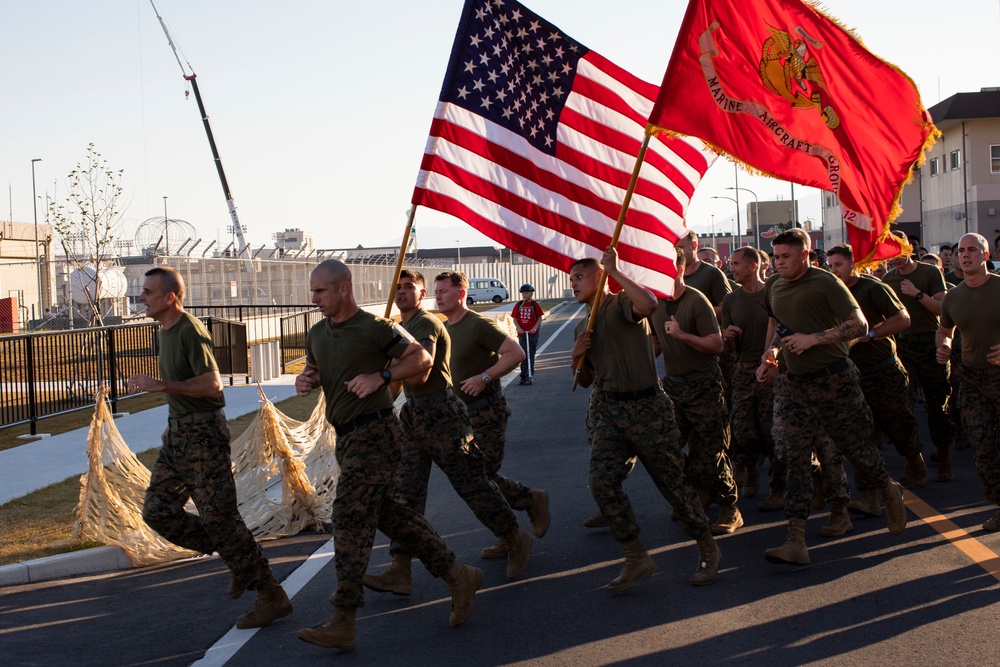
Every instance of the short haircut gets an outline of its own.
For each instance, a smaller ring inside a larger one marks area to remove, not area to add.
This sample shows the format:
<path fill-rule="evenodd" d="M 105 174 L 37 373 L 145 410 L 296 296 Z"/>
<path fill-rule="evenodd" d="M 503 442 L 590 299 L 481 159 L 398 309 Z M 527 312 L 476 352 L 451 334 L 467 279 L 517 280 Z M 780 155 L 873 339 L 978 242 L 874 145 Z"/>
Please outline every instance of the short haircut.
<path fill-rule="evenodd" d="M 676 252 L 675 266 L 679 273 L 683 273 L 687 265 L 687 261 L 686 256 L 682 249 L 678 248 L 675 248 Z"/>
<path fill-rule="evenodd" d="M 932 253 L 925 253 L 921 259 L 921 261 L 925 263 L 932 264 L 940 268 L 942 267 L 941 259 L 939 255 Z"/>
<path fill-rule="evenodd" d="M 735 256 L 738 252 L 743 259 L 759 265 L 761 262 L 761 253 L 757 249 L 750 246 L 743 246 L 733 251 L 732 256 Z"/>
<path fill-rule="evenodd" d="M 977 233 L 969 233 L 965 236 L 972 236 L 977 240 L 981 250 L 985 253 L 989 252 L 988 242 L 985 237 Z"/>
<path fill-rule="evenodd" d="M 682 240 L 686 238 L 692 242 L 692 244 L 697 244 L 698 242 L 697 234 L 692 230 L 688 229 L 685 234 L 681 235 L 678 240 Z"/>
<path fill-rule="evenodd" d="M 434 282 L 449 280 L 453 286 L 462 288 L 468 290 L 469 284 L 467 277 L 463 272 L 455 271 L 444 271 L 437 275 Z"/>
<path fill-rule="evenodd" d="M 587 257 L 576 260 L 571 266 L 570 269 L 571 271 L 578 266 L 585 269 L 594 269 L 601 270 L 603 267 L 602 263 L 599 259 L 592 257 Z"/>
<path fill-rule="evenodd" d="M 708 252 L 717 262 L 720 258 L 720 255 L 716 249 L 710 246 L 705 246 L 699 248 L 698 252 Z"/>
<path fill-rule="evenodd" d="M 161 283 L 165 288 L 167 292 L 175 294 L 178 302 L 183 303 L 185 292 L 185 286 L 183 278 L 175 268 L 164 266 L 155 267 L 144 273 L 146 277 L 156 276 L 160 277 Z"/>
<path fill-rule="evenodd" d="M 826 251 L 827 256 L 839 255 L 844 257 L 853 264 L 854 259 L 852 247 L 847 243 L 835 245 Z"/>
<path fill-rule="evenodd" d="M 411 279 L 414 283 L 426 287 L 426 283 L 423 275 L 419 272 L 414 270 L 406 269 L 402 269 L 399 276 L 401 278 L 407 278 Z"/>
<path fill-rule="evenodd" d="M 803 250 L 809 249 L 811 245 L 811 241 L 807 233 L 800 228 L 793 228 L 778 234 L 772 242 L 772 246 L 781 245 L 788 245 L 798 247 Z"/>

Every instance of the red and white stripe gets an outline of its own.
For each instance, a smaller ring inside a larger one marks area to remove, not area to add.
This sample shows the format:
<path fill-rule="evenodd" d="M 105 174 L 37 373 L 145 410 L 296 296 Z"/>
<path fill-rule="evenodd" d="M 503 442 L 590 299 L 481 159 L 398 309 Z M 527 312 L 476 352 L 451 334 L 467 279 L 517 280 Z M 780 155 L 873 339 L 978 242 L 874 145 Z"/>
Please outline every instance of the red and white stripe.
<path fill-rule="evenodd" d="M 537 261 L 567 271 L 576 259 L 601 256 L 610 242 L 658 88 L 639 79 L 590 50 L 579 62 L 573 87 L 559 120 L 556 157 L 540 151 L 519 135 L 461 107 L 442 102 L 437 107 L 412 202 L 456 216 L 489 237 Z M 654 136 L 650 142 L 618 244 L 619 266 L 632 278 L 661 295 L 672 294 L 675 255 L 674 242 L 685 232 L 684 215 L 694 190 L 716 156 L 698 140 L 690 137 L 663 139 Z"/>

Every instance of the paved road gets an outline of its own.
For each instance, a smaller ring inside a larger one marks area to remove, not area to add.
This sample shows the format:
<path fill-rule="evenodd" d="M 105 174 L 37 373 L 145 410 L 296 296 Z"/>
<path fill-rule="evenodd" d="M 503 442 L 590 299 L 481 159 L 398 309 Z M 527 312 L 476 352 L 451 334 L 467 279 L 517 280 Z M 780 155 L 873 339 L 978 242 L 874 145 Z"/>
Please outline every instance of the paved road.
<path fill-rule="evenodd" d="M 102 576 L 0 589 L 0 653 L 7 665 L 185 665 L 189 664 L 272 665 L 598 665 L 678 664 L 779 666 L 807 664 L 996 665 L 1000 608 L 1000 534 L 984 534 L 978 526 L 996 510 L 987 507 L 969 450 L 957 453 L 954 483 L 932 483 L 908 497 L 955 522 L 947 540 L 942 534 L 944 519 L 927 524 L 913 515 L 903 536 L 889 536 L 881 519 L 857 520 L 852 534 L 833 540 L 817 536 L 827 513 L 816 514 L 806 528 L 813 565 L 801 569 L 766 564 L 762 550 L 784 541 L 783 517 L 756 512 L 757 499 L 742 502 L 748 526 L 720 540 L 724 560 L 720 581 L 707 588 L 692 588 L 685 581 L 695 565 L 695 548 L 668 518 L 669 510 L 641 468 L 625 483 L 660 574 L 617 596 L 602 588 L 620 569 L 621 550 L 606 530 L 586 530 L 580 523 L 596 509 L 586 487 L 587 451 L 583 423 L 588 391 L 570 392 L 569 354 L 572 323 L 539 355 L 535 384 L 507 387 L 513 411 L 504 473 L 551 493 L 553 522 L 549 535 L 535 542 L 531 563 L 522 581 L 506 581 L 503 562 L 481 562 L 478 551 L 493 540 L 437 472 L 433 474 L 428 516 L 462 560 L 482 566 L 487 576 L 471 619 L 460 629 L 449 628 L 447 588 L 417 566 L 412 597 L 370 593 L 358 616 L 358 651 L 348 656 L 297 641 L 294 630 L 326 618 L 335 580 L 327 535 L 306 535 L 265 544 L 265 551 L 293 597 L 294 614 L 259 632 L 232 630 L 233 622 L 252 600 L 229 601 L 223 594 L 229 577 L 218 558 L 206 558 Z M 553 317 L 542 336 L 548 338 L 578 310 L 572 304 Z M 379 536 L 371 565 L 379 570 L 390 561 L 385 538 Z M 900 472 L 904 463 L 894 452 L 885 451 L 891 469 Z"/>

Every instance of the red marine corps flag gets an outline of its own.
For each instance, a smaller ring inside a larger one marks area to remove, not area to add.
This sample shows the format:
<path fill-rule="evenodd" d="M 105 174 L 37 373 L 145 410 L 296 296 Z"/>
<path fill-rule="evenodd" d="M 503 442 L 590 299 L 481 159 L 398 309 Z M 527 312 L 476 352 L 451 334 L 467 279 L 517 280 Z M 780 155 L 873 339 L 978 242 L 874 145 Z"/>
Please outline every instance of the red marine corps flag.
<path fill-rule="evenodd" d="M 856 259 L 866 263 L 899 255 L 900 247 L 889 234 L 889 223 L 898 216 L 900 191 L 939 134 L 922 104 L 914 83 L 902 71 L 870 54 L 855 37 L 817 9 L 797 0 L 691 0 L 651 117 L 649 132 L 664 131 L 698 137 L 756 170 L 786 180 L 837 193 Z"/>
<path fill-rule="evenodd" d="M 456 216 L 484 234 L 537 261 L 567 271 L 574 260 L 587 256 L 600 256 L 612 238 L 658 89 L 615 65 L 514 0 L 466 0 L 412 200 L 413 203 Z M 631 277 L 663 296 L 672 293 L 675 257 L 674 242 L 685 231 L 683 219 L 693 191 L 716 156 L 697 138 L 655 137 L 649 143 L 617 246 L 622 267 Z"/>

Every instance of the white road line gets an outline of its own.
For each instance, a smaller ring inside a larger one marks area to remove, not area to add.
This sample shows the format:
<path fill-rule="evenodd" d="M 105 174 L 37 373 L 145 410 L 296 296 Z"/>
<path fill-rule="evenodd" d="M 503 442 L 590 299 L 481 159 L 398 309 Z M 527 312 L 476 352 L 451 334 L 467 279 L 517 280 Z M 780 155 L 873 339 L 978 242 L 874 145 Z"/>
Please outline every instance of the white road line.
<path fill-rule="evenodd" d="M 191 667 L 222 667 L 257 634 L 258 629 L 240 630 L 234 626 L 210 648 L 206 652 L 203 658 L 193 662 Z M 290 600 L 332 559 L 335 551 L 332 537 L 312 554 L 281 583 Z M 586 306 L 582 303 L 577 310 L 537 349 L 536 354 L 542 353 L 576 317 Z M 512 371 L 501 384 L 504 388 L 518 375 Z"/>

